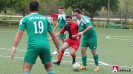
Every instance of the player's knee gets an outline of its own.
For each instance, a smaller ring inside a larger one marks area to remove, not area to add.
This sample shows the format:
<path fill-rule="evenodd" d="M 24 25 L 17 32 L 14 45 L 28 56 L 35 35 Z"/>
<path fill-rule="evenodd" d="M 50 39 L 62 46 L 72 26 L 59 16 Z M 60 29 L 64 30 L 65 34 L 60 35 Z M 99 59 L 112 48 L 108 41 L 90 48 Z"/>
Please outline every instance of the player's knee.
<path fill-rule="evenodd" d="M 91 53 L 92 51 L 92 55 L 93 55 L 97 54 L 96 50 L 92 50 Z"/>
<path fill-rule="evenodd" d="M 71 57 L 72 56 L 76 54 L 74 52 L 70 52 Z"/>
<path fill-rule="evenodd" d="M 62 48 L 61 51 L 63 52 L 67 49 Z"/>

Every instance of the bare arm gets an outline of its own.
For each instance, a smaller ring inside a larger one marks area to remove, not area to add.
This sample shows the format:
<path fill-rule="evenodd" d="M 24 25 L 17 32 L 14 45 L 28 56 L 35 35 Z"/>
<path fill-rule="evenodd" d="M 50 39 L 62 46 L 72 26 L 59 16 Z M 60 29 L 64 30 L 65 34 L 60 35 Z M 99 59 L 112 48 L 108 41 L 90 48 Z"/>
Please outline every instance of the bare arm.
<path fill-rule="evenodd" d="M 49 32 L 49 33 L 51 36 L 55 45 L 57 49 L 58 54 L 60 51 L 58 44 L 58 42 L 57 37 L 53 31 Z"/>
<path fill-rule="evenodd" d="M 58 23 L 57 23 L 53 30 L 54 32 L 58 26 Z"/>
<path fill-rule="evenodd" d="M 21 30 L 19 31 L 18 31 L 15 38 L 14 43 L 11 54 L 11 58 L 13 59 L 14 57 L 15 51 L 16 53 L 16 48 L 20 41 L 22 37 L 23 33 L 23 31 Z"/>

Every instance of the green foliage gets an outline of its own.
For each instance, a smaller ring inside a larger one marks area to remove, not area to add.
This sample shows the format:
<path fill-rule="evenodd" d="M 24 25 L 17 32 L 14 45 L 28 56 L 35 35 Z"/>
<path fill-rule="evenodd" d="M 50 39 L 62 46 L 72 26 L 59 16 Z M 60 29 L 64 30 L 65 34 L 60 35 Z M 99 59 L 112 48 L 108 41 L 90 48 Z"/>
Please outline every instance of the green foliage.
<path fill-rule="evenodd" d="M 65 10 L 65 13 L 68 15 L 72 15 L 72 10 L 69 6 L 69 8 Z"/>
<path fill-rule="evenodd" d="M 96 12 L 101 10 L 103 6 L 104 7 L 107 9 L 108 7 L 108 0 L 61 0 L 57 1 L 57 3 L 58 7 L 59 5 L 63 5 L 66 9 L 70 7 L 73 9 L 78 8 L 79 8 L 83 11 L 89 12 L 89 14 L 88 14 L 93 21 L 94 14 L 96 13 Z M 114 13 L 118 10 L 119 6 L 118 3 L 119 5 L 119 0 L 110 0 L 110 8 Z"/>

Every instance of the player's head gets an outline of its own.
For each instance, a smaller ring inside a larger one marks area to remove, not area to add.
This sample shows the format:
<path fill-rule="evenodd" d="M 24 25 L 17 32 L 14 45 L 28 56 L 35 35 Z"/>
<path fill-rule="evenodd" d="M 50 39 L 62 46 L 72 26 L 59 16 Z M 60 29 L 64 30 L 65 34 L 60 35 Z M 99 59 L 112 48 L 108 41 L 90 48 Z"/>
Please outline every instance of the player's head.
<path fill-rule="evenodd" d="M 68 23 L 69 25 L 72 21 L 72 17 L 70 16 L 66 16 L 67 25 Z"/>
<path fill-rule="evenodd" d="M 38 12 L 39 8 L 39 3 L 36 1 L 31 1 L 29 4 L 29 12 Z"/>
<path fill-rule="evenodd" d="M 63 6 L 59 6 L 58 10 L 59 8 L 59 12 L 60 14 L 64 13 L 64 7 Z"/>
<path fill-rule="evenodd" d="M 73 13 L 74 11 L 74 16 L 78 19 L 80 19 L 82 14 L 82 11 L 79 9 L 78 8 L 74 9 Z"/>

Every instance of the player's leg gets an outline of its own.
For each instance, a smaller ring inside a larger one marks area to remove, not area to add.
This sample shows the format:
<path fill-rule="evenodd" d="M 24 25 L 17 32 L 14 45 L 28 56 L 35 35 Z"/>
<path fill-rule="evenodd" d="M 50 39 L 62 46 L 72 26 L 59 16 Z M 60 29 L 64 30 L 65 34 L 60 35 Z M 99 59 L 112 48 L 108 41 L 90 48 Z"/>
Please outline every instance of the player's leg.
<path fill-rule="evenodd" d="M 65 55 L 69 55 L 70 53 L 69 54 L 69 49 L 67 48 L 64 52 Z M 61 39 L 64 44 L 65 40 L 66 39 Z"/>
<path fill-rule="evenodd" d="M 54 71 L 52 70 L 52 66 L 51 62 L 48 63 L 44 65 L 44 66 L 47 72 L 47 74 L 54 74 Z"/>
<path fill-rule="evenodd" d="M 58 58 L 58 61 L 52 63 L 55 64 L 60 65 L 60 63 L 64 54 L 64 52 L 68 47 L 69 49 L 69 44 L 66 42 L 65 42 L 62 47 L 61 51 Z"/>
<path fill-rule="evenodd" d="M 95 49 L 93 50 L 91 50 L 91 51 L 93 55 L 95 65 L 94 70 L 94 71 L 98 71 L 99 69 L 99 61 L 98 63 L 99 58 L 97 53 Z"/>
<path fill-rule="evenodd" d="M 33 64 L 35 64 L 37 58 L 39 53 L 38 51 L 40 50 L 36 49 L 35 49 L 28 47 L 28 48 L 25 54 L 24 61 L 23 70 L 23 74 L 30 74 L 31 69 Z"/>
<path fill-rule="evenodd" d="M 78 49 L 78 48 L 80 44 L 80 40 L 71 40 L 71 44 L 68 45 L 71 45 L 72 49 L 70 52 L 71 55 L 73 60 L 72 59 L 72 63 L 73 65 L 76 61 L 76 54 L 75 54 Z"/>
<path fill-rule="evenodd" d="M 64 43 L 65 42 L 66 36 L 65 34 L 61 34 L 59 37 L 62 42 Z M 64 53 L 65 55 L 69 55 L 69 49 L 67 48 Z"/>
<path fill-rule="evenodd" d="M 52 59 L 51 55 L 50 48 L 45 46 L 43 50 L 42 48 L 42 50 L 39 55 L 39 56 L 41 60 L 43 65 L 44 65 L 45 69 L 47 72 L 47 74 L 54 74 L 54 70 L 53 72 L 52 67 L 51 61 Z"/>
<path fill-rule="evenodd" d="M 94 71 L 98 71 L 99 69 L 99 62 L 98 61 L 99 59 L 97 51 L 97 38 L 96 37 L 92 37 L 90 40 L 90 47 L 94 60 L 95 66 Z"/>
<path fill-rule="evenodd" d="M 23 74 L 30 74 L 31 69 L 33 65 L 28 63 L 24 62 L 23 69 Z"/>
<path fill-rule="evenodd" d="M 81 47 L 82 60 L 82 64 L 83 66 L 82 65 L 80 69 L 82 70 L 86 70 L 87 68 L 87 57 L 86 53 L 87 47 Z"/>
<path fill-rule="evenodd" d="M 76 61 L 76 53 L 75 55 L 76 50 L 72 48 L 71 52 L 70 50 L 70 56 L 71 54 L 73 61 L 72 59 L 72 63 L 73 65 Z"/>
<path fill-rule="evenodd" d="M 52 55 L 57 55 L 59 53 L 56 51 L 58 49 L 54 49 L 56 50 L 52 53 Z M 60 48 L 60 38 L 58 36 L 58 45 Z"/>
<path fill-rule="evenodd" d="M 82 65 L 80 69 L 82 70 L 86 70 L 87 68 L 87 57 L 86 53 L 87 47 L 86 38 L 85 40 L 83 36 L 81 44 L 81 49 L 82 59 L 82 63 L 83 67 Z"/>

